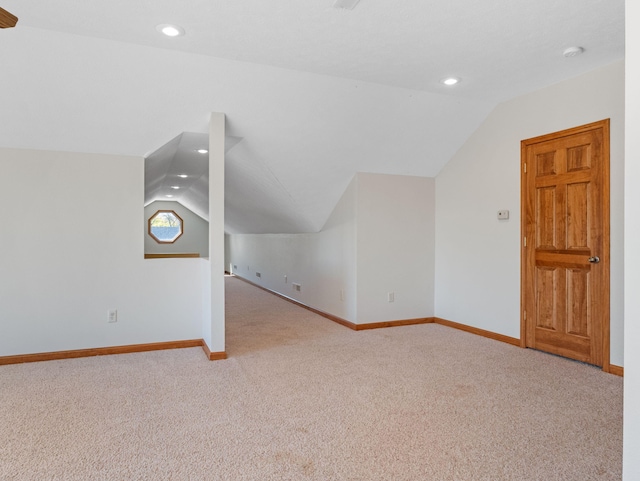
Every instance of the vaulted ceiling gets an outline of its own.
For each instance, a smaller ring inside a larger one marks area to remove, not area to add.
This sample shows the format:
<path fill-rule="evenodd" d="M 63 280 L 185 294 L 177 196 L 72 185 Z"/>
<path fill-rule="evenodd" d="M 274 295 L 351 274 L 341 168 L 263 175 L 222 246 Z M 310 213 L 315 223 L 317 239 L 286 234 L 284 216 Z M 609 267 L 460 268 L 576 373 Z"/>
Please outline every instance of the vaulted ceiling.
<path fill-rule="evenodd" d="M 435 176 L 497 103 L 583 73 L 624 57 L 624 0 L 446 0 L 361 0 L 352 11 L 333 8 L 334 0 L 244 0 L 240 1 L 168 0 L 59 1 L 3 0 L 1 6 L 20 18 L 17 27 L 0 30 L 0 146 L 141 156 L 159 159 L 162 165 L 148 181 L 160 196 L 158 174 L 169 184 L 174 171 L 184 168 L 170 163 L 195 158 L 189 141 L 207 134 L 209 111 L 227 114 L 226 199 L 226 229 L 231 232 L 311 232 L 321 228 L 355 171 Z M 184 28 L 185 35 L 170 39 L 157 33 L 156 24 L 175 23 Z M 185 203 L 197 204 L 198 181 L 185 186 Z M 570 46 L 584 47 L 582 56 L 564 57 L 561 53 Z M 445 87 L 439 80 L 451 75 L 462 79 L 456 87 Z"/>

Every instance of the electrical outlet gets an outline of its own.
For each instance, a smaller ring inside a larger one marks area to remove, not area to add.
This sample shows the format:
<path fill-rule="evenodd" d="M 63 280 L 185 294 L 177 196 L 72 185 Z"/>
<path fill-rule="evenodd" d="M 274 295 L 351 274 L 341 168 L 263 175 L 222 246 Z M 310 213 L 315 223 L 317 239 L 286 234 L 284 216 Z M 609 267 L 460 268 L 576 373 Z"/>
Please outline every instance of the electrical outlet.
<path fill-rule="evenodd" d="M 509 210 L 500 210 L 499 212 L 498 210 L 497 218 L 500 220 L 508 220 L 509 218 Z"/>
<path fill-rule="evenodd" d="M 301 285 L 296 283 L 292 283 L 292 287 L 294 291 L 301 292 Z"/>
<path fill-rule="evenodd" d="M 261 278 L 261 273 L 260 272 L 256 272 L 256 277 Z"/>
<path fill-rule="evenodd" d="M 389 292 L 388 295 L 388 302 L 390 302 L 390 303 L 395 301 L 395 293 L 393 292 Z"/>
<path fill-rule="evenodd" d="M 110 323 L 114 323 L 118 321 L 117 309 L 110 309 L 112 310 L 108 310 L 108 322 Z"/>

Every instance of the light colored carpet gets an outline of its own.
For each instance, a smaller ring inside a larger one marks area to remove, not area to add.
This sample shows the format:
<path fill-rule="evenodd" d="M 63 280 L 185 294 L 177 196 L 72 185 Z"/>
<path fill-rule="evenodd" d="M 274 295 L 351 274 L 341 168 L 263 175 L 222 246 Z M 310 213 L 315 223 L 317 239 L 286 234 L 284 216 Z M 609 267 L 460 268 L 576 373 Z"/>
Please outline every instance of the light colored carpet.
<path fill-rule="evenodd" d="M 231 277 L 227 281 L 227 361 L 209 362 L 199 348 L 0 366 L 0 480 L 485 480 L 621 480 L 622 424 L 622 379 L 582 364 L 530 350 L 525 350 L 438 325 L 422 325 L 354 332 Z"/>

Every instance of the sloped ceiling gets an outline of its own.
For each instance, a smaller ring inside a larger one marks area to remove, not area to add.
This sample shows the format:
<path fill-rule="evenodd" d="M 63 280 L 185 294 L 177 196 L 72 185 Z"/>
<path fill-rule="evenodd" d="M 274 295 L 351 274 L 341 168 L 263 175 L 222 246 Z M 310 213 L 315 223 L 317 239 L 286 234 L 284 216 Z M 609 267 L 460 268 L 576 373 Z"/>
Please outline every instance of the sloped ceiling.
<path fill-rule="evenodd" d="M 208 147 L 209 143 L 208 134 L 204 133 L 184 132 L 173 139 L 145 158 L 145 206 L 157 200 L 170 200 L 179 202 L 199 216 L 208 221 L 209 215 L 208 195 L 209 191 L 209 168 Z M 226 136 L 225 141 L 225 154 L 243 139 L 238 137 Z"/>
<path fill-rule="evenodd" d="M 435 176 L 497 103 L 624 58 L 624 0 L 495 0 L 480 2 L 469 0 L 362 0 L 352 12 L 334 9 L 332 0 L 305 2 L 297 0 L 215 2 L 200 0 L 117 1 L 61 1 L 5 0 L 2 6 L 21 18 L 17 28 L 0 30 L 0 146 L 9 147 L 149 156 L 166 144 L 180 150 L 180 133 L 207 134 L 210 111 L 226 113 L 228 136 L 243 139 L 226 154 L 226 224 L 230 232 L 306 232 L 320 229 L 353 174 L 358 171 Z M 187 33 L 175 39 L 160 36 L 154 28 L 159 23 L 179 23 Z M 561 51 L 573 45 L 585 47 L 583 56 L 564 58 Z M 443 86 L 439 81 L 450 74 L 463 79 L 454 89 Z"/>

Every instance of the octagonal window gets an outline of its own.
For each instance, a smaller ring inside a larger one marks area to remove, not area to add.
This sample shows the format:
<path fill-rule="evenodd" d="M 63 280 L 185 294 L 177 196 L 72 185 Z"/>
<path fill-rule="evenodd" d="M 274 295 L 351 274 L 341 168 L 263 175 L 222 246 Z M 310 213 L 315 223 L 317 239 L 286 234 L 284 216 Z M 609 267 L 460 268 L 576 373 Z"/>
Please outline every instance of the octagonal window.
<path fill-rule="evenodd" d="M 159 210 L 154 215 L 149 218 L 148 225 L 148 233 L 157 243 L 174 243 L 183 233 L 183 221 L 177 213 L 172 210 Z"/>

